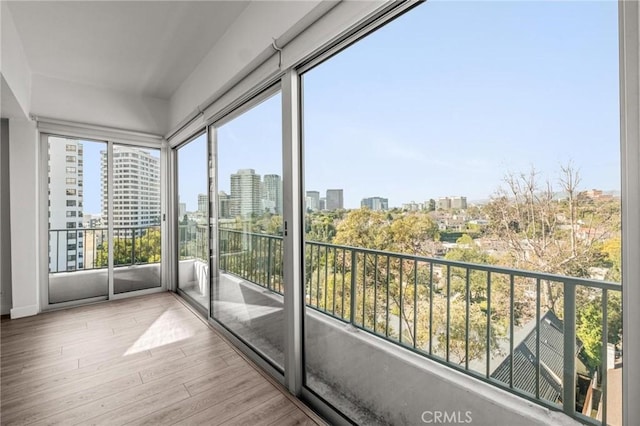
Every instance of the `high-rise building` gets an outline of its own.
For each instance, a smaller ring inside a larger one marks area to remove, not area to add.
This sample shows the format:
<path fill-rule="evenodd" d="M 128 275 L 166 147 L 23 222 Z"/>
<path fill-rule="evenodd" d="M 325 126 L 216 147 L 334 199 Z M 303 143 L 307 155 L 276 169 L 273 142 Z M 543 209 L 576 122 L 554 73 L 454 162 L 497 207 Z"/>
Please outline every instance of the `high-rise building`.
<path fill-rule="evenodd" d="M 115 146 L 113 152 L 113 225 L 121 234 L 128 235 L 133 234 L 133 230 L 139 228 L 135 233 L 142 232 L 147 227 L 160 224 L 160 159 L 144 149 L 122 146 Z M 102 203 L 102 216 L 105 220 L 105 227 L 109 219 L 107 212 L 107 157 L 106 152 L 102 150 L 101 155 Z"/>
<path fill-rule="evenodd" d="M 328 189 L 326 192 L 326 210 L 332 211 L 333 210 L 344 209 L 343 198 L 343 189 Z"/>
<path fill-rule="evenodd" d="M 206 215 L 208 211 L 208 196 L 205 194 L 198 194 L 198 213 L 203 216 L 207 216 Z"/>
<path fill-rule="evenodd" d="M 71 139 L 55 137 L 49 137 L 49 238 L 49 270 L 57 272 L 84 268 L 83 249 L 84 234 L 83 229 L 83 146 L 81 142 Z"/>
<path fill-rule="evenodd" d="M 319 191 L 306 191 L 306 209 L 313 211 L 316 211 L 320 209 L 320 195 Z"/>
<path fill-rule="evenodd" d="M 368 197 L 370 198 L 365 198 L 361 200 L 361 207 L 365 207 L 371 210 L 388 210 L 388 199 L 380 197 Z"/>
<path fill-rule="evenodd" d="M 322 211 L 327 210 L 326 197 L 321 197 L 319 201 L 319 209 Z"/>
<path fill-rule="evenodd" d="M 466 197 L 458 196 L 453 196 L 455 197 L 451 197 L 451 208 L 454 209 L 467 209 L 467 201 Z"/>
<path fill-rule="evenodd" d="M 98 228 L 102 227 L 102 216 L 99 214 L 95 214 L 83 213 L 82 217 L 83 221 L 83 227 L 86 228 Z"/>
<path fill-rule="evenodd" d="M 263 192 L 262 199 L 266 201 L 263 206 L 263 211 L 269 211 L 276 214 L 282 214 L 283 205 L 282 188 L 282 180 L 280 175 L 274 174 L 268 174 L 263 176 L 263 186 L 262 184 Z"/>
<path fill-rule="evenodd" d="M 218 217 L 226 219 L 231 217 L 230 214 L 230 196 L 223 191 L 219 191 L 218 196 Z"/>
<path fill-rule="evenodd" d="M 452 197 L 443 197 L 439 198 L 438 203 L 438 210 L 459 209 L 467 209 L 467 201 L 466 197 L 458 196 L 454 196 Z"/>
<path fill-rule="evenodd" d="M 451 202 L 450 198 L 446 197 L 440 197 L 437 202 L 438 210 L 447 210 L 451 208 Z"/>
<path fill-rule="evenodd" d="M 186 203 L 184 203 L 180 202 L 179 204 L 178 202 L 178 220 L 182 221 L 186 213 Z"/>
<path fill-rule="evenodd" d="M 261 191 L 260 175 L 256 174 L 254 169 L 240 169 L 238 172 L 230 176 L 231 183 L 230 204 L 230 216 L 235 217 L 239 216 L 248 217 L 254 214 L 258 214 L 262 213 Z"/>
<path fill-rule="evenodd" d="M 402 210 L 407 211 L 416 211 L 423 210 L 425 206 L 421 203 L 416 203 L 415 201 L 411 201 L 411 202 L 402 204 Z"/>

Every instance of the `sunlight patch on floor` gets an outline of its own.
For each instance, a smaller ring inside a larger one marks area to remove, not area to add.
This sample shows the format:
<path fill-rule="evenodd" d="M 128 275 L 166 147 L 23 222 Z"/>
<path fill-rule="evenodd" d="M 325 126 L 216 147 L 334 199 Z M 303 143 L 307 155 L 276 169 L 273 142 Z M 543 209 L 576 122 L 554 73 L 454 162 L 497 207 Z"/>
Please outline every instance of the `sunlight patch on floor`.
<path fill-rule="evenodd" d="M 159 316 L 124 354 L 125 356 L 156 348 L 190 338 L 196 333 L 189 325 L 185 325 L 183 318 L 177 315 L 175 311 L 167 310 Z"/>

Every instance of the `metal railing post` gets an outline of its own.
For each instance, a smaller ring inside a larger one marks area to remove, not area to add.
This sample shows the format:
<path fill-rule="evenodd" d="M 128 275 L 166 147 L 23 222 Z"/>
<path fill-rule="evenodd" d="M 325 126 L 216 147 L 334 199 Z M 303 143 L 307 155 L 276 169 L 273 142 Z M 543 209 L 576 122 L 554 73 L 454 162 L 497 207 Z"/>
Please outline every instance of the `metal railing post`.
<path fill-rule="evenodd" d="M 601 387 L 602 391 L 601 395 L 602 407 L 602 414 L 601 418 L 604 425 L 608 424 L 607 421 L 607 414 L 608 406 L 607 408 L 608 386 L 608 289 L 602 289 L 602 329 L 601 368 Z M 614 361 L 615 359 L 615 350 L 614 352 Z"/>
<path fill-rule="evenodd" d="M 134 265 L 135 263 L 135 233 L 133 229 L 131 229 L 132 241 L 132 245 L 131 252 L 132 250 L 131 257 L 131 265 Z"/>
<path fill-rule="evenodd" d="M 267 288 L 271 290 L 271 263 L 272 243 L 272 238 L 268 237 L 267 258 Z"/>
<path fill-rule="evenodd" d="M 575 325 L 576 321 L 575 314 L 575 287 L 572 283 L 564 281 L 564 342 L 563 355 L 564 359 L 563 380 L 563 409 L 566 414 L 574 417 L 575 407 L 575 346 L 576 336 Z"/>
<path fill-rule="evenodd" d="M 55 271 L 58 272 L 59 270 L 59 260 L 60 248 L 59 250 L 60 245 L 59 243 L 60 239 L 60 235 L 59 231 L 56 231 L 56 262 Z M 67 233 L 67 237 L 66 237 L 68 240 L 68 230 Z"/>
<path fill-rule="evenodd" d="M 357 270 L 356 265 L 357 259 L 357 255 L 355 250 L 351 250 L 351 280 L 350 293 L 351 291 L 350 300 L 350 323 L 355 326 L 356 306 L 356 298 L 355 296 L 356 290 Z"/>

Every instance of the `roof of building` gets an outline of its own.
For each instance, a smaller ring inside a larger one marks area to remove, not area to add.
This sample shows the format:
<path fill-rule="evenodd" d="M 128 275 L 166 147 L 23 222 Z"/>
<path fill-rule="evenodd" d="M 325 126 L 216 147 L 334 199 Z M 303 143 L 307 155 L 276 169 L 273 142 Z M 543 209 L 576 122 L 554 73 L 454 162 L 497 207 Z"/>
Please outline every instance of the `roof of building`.
<path fill-rule="evenodd" d="M 547 311 L 540 320 L 540 398 L 553 402 L 561 401 L 562 391 L 562 383 L 564 363 L 564 343 L 563 322 L 551 311 Z M 522 341 L 515 344 L 513 356 L 514 361 L 513 370 L 514 374 L 513 387 L 533 395 L 536 393 L 536 329 L 534 326 L 532 331 L 526 335 Z M 495 379 L 510 384 L 510 369 L 511 357 L 509 354 L 490 376 Z M 576 338 L 576 354 L 582 348 L 582 342 Z"/>

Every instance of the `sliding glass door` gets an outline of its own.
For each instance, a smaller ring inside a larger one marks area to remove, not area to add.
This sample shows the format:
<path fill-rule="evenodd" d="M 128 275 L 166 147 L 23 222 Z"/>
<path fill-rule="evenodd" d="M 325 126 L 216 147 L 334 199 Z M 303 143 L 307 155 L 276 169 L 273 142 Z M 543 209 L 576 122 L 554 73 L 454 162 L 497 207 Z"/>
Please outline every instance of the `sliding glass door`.
<path fill-rule="evenodd" d="M 67 137 L 44 135 L 42 145 L 47 153 L 47 164 L 48 278 L 43 303 L 49 305 L 110 298 L 120 294 L 161 287 L 161 217 L 160 150 L 156 149 Z"/>
<path fill-rule="evenodd" d="M 241 114 L 216 125 L 216 183 L 218 269 L 213 281 L 212 304 L 213 317 L 230 331 L 254 349 L 273 366 L 282 372 L 284 363 L 283 282 L 282 273 L 283 229 L 281 97 L 278 92 Z"/>
<path fill-rule="evenodd" d="M 177 287 L 191 299 L 203 308 L 208 310 L 209 302 L 209 190 L 207 134 L 204 133 L 176 149 L 177 165 L 177 228 L 178 244 L 177 248 L 178 264 L 178 276 Z"/>
<path fill-rule="evenodd" d="M 427 2 L 302 73 L 304 144 L 303 183 L 306 200 L 304 258 L 304 362 L 306 387 L 360 424 L 419 423 L 434 419 L 432 409 L 469 414 L 462 422 L 486 423 L 492 413 L 466 410 L 473 405 L 443 380 L 434 394 L 433 375 L 425 373 L 436 362 L 584 421 L 618 425 L 621 418 L 622 336 L 621 301 L 621 195 L 618 47 L 618 12 L 616 3 L 519 3 Z"/>

